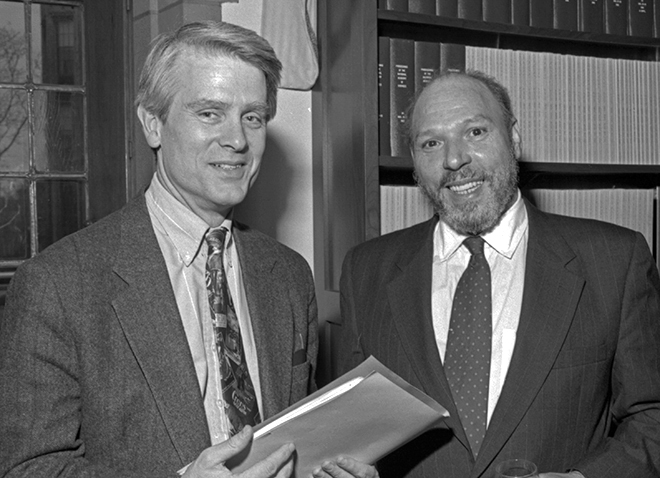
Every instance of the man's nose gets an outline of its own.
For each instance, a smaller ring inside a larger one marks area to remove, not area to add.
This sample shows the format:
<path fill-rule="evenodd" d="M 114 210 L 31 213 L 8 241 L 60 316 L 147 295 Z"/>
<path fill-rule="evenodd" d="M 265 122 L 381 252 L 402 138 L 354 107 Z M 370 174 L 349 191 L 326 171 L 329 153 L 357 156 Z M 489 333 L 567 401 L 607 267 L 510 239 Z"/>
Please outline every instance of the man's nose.
<path fill-rule="evenodd" d="M 471 158 L 462 141 L 458 140 L 453 141 L 447 141 L 445 151 L 445 156 L 443 165 L 445 169 L 454 171 L 458 170 L 465 165 L 471 163 Z"/>
<path fill-rule="evenodd" d="M 243 122 L 241 118 L 230 118 L 223 122 L 220 128 L 219 141 L 223 147 L 233 150 L 235 152 L 244 152 L 248 145 L 247 138 L 245 134 Z"/>

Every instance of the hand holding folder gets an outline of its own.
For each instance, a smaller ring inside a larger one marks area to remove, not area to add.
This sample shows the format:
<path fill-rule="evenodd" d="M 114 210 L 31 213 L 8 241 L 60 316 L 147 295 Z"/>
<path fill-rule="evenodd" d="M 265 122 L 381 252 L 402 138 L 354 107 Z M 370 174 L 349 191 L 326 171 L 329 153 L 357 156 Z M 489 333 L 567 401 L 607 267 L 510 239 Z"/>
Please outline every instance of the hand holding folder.
<path fill-rule="evenodd" d="M 380 458 L 422 433 L 447 414 L 446 410 L 429 397 L 403 380 L 374 358 L 370 357 L 357 367 L 305 399 L 255 427 L 254 441 L 244 452 L 228 461 L 225 465 L 235 473 L 241 472 L 263 459 L 283 444 L 291 442 L 295 444 L 297 453 L 294 476 L 299 478 L 311 476 L 313 470 L 325 461 L 334 459 L 340 455 L 349 456 L 359 461 L 372 464 Z"/>

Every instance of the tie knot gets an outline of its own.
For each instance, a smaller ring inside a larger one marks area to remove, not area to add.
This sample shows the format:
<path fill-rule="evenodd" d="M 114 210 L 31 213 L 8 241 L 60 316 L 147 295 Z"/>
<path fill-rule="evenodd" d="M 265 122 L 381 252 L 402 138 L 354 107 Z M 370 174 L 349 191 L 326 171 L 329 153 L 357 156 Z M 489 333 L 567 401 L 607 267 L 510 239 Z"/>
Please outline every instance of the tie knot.
<path fill-rule="evenodd" d="M 485 242 L 481 236 L 470 236 L 465 239 L 463 243 L 468 250 L 470 251 L 471 255 L 483 255 L 484 251 L 484 242 Z"/>
<path fill-rule="evenodd" d="M 224 243 L 227 229 L 223 227 L 213 230 L 211 230 L 206 234 L 205 239 L 210 249 L 214 251 L 221 251 L 224 247 Z"/>

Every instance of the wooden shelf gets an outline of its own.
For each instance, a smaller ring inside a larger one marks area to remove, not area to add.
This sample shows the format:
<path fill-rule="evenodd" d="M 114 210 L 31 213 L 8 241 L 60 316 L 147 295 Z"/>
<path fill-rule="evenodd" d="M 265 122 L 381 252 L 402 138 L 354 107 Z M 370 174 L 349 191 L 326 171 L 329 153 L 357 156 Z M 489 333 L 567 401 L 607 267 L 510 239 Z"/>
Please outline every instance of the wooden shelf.
<path fill-rule="evenodd" d="M 660 185 L 660 165 L 590 164 L 578 163 L 532 162 L 520 161 L 520 187 L 527 187 L 559 188 L 584 187 L 598 188 L 609 187 L 635 187 L 648 188 Z M 402 157 L 380 156 L 379 161 L 380 184 L 405 185 L 410 185 L 414 184 L 412 173 L 413 169 L 412 157 Z"/>
<path fill-rule="evenodd" d="M 602 174 L 660 174 L 660 164 L 656 165 L 599 164 L 579 163 L 535 162 L 520 161 L 521 172 L 530 173 L 559 174 L 595 175 Z M 413 162 L 411 157 L 402 157 L 380 156 L 378 165 L 382 168 L 401 170 L 412 170 L 413 166 Z"/>
<path fill-rule="evenodd" d="M 382 28 L 406 28 L 406 26 L 413 26 L 417 29 L 434 29 L 439 27 L 442 29 L 463 30 L 471 35 L 479 32 L 488 33 L 510 37 L 524 37 L 524 39 L 537 38 L 545 40 L 558 40 L 574 42 L 586 42 L 590 43 L 621 46 L 657 48 L 660 44 L 660 38 L 638 37 L 614 35 L 602 33 L 583 32 L 496 23 L 489 23 L 480 21 L 414 13 L 385 10 L 378 10 L 378 19 Z M 406 39 L 415 34 L 406 29 Z"/>
<path fill-rule="evenodd" d="M 434 41 L 461 44 L 480 47 L 546 52 L 571 55 L 655 61 L 660 61 L 660 38 L 635 37 L 562 30 L 482 22 L 456 18 L 450 18 L 412 13 L 378 10 L 378 35 L 399 38 L 407 38 L 422 41 Z"/>

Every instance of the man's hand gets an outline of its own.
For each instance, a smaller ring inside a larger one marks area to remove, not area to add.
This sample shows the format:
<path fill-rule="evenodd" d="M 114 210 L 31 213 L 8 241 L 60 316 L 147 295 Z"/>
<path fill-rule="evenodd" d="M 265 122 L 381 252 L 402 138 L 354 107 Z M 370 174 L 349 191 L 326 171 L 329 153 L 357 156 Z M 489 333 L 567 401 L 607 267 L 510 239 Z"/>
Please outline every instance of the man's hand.
<path fill-rule="evenodd" d="M 234 477 L 249 478 L 288 478 L 293 472 L 293 462 L 292 456 L 295 449 L 293 444 L 284 445 L 263 460 L 242 473 L 235 475 L 224 466 L 225 462 L 242 451 L 252 440 L 253 433 L 251 427 L 245 426 L 241 431 L 228 440 L 203 450 L 196 460 L 189 465 L 182 477 L 187 478 L 230 478 Z"/>
<path fill-rule="evenodd" d="M 363 463 L 348 457 L 338 457 L 335 461 L 325 461 L 320 467 L 313 471 L 313 478 L 379 478 L 379 474 L 374 466 Z"/>

